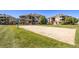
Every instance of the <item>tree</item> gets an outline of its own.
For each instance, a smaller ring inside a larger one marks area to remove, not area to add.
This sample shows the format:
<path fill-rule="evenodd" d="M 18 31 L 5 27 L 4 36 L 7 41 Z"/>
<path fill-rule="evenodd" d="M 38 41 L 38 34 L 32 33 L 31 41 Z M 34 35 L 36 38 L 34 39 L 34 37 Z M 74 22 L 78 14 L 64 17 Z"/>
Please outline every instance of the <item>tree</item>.
<path fill-rule="evenodd" d="M 74 24 L 78 22 L 78 19 L 76 18 L 75 17 L 73 21 L 72 19 L 72 23 Z"/>
<path fill-rule="evenodd" d="M 74 17 L 65 17 L 65 19 L 63 23 L 64 24 L 73 24 L 73 25 L 78 22 L 78 19 Z"/>
<path fill-rule="evenodd" d="M 47 22 L 46 18 L 44 17 L 46 16 L 40 16 L 40 24 L 46 24 Z"/>

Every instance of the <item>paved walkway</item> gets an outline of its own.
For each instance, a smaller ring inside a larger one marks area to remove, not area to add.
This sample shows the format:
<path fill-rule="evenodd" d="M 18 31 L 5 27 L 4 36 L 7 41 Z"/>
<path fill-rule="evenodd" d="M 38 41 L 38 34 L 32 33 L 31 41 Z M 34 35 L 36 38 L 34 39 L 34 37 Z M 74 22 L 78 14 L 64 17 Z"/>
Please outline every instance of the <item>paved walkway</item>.
<path fill-rule="evenodd" d="M 76 29 L 63 28 L 53 27 L 40 26 L 34 25 L 29 25 L 25 26 L 20 26 L 20 28 L 24 28 L 25 29 L 39 34 L 45 36 L 56 39 L 56 40 L 64 42 L 70 44 L 75 45 L 75 35 Z"/>

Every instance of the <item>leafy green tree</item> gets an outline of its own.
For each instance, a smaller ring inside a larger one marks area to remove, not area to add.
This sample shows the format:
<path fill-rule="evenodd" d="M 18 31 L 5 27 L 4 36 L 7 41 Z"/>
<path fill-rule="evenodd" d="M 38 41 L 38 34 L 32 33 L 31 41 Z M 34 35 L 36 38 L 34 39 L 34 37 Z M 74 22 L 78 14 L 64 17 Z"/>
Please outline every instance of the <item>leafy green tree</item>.
<path fill-rule="evenodd" d="M 73 18 L 75 19 L 71 22 L 74 24 L 78 22 L 78 19 L 77 18 Z"/>
<path fill-rule="evenodd" d="M 73 25 L 78 22 L 78 19 L 73 17 L 65 17 L 64 24 L 73 24 Z"/>
<path fill-rule="evenodd" d="M 40 16 L 40 24 L 46 24 L 47 22 L 46 17 L 44 16 Z"/>

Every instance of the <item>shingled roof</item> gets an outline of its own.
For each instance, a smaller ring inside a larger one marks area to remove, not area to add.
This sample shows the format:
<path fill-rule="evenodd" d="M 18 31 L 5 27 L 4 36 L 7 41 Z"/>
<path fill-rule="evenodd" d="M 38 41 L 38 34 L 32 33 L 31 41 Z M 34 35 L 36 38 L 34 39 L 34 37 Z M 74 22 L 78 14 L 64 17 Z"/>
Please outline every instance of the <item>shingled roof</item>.
<path fill-rule="evenodd" d="M 39 14 L 35 14 L 29 13 L 31 14 L 21 15 L 22 16 L 27 16 L 25 17 L 30 16 L 34 16 L 35 18 L 35 16 L 39 17 L 40 16 L 44 16 Z"/>
<path fill-rule="evenodd" d="M 0 14 L 0 17 L 9 17 L 14 19 L 15 21 L 16 19 L 16 18 L 12 16 L 5 14 Z"/>
<path fill-rule="evenodd" d="M 56 15 L 48 18 L 53 18 L 63 16 L 72 17 L 67 15 L 62 14 L 58 14 Z"/>

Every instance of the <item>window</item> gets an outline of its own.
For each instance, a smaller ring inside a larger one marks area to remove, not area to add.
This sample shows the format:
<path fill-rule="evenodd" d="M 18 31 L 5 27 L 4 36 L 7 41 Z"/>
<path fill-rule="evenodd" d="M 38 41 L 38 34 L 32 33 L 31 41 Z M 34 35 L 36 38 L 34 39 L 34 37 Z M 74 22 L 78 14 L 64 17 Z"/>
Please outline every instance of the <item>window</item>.
<path fill-rule="evenodd" d="M 29 16 L 29 19 L 31 19 L 31 16 Z"/>

